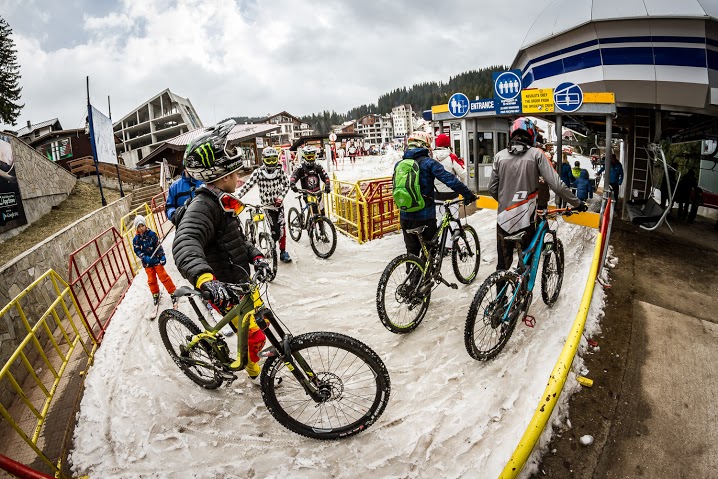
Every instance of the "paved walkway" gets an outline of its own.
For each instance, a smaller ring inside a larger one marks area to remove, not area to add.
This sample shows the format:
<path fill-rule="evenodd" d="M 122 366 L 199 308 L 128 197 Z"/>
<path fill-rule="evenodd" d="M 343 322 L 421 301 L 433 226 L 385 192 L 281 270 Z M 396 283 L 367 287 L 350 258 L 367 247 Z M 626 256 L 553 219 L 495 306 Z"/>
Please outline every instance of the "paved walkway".
<path fill-rule="evenodd" d="M 718 478 L 718 314 L 718 231 L 713 230 L 714 221 L 699 218 L 697 224 L 674 223 L 675 235 L 663 226 L 658 232 L 646 232 L 624 222 L 614 223 L 613 244 L 618 263 L 611 273 L 611 288 L 607 295 L 606 315 L 602 322 L 602 334 L 596 338 L 601 350 L 587 357 L 588 376 L 595 380 L 593 388 L 583 390 L 572 399 L 569 414 L 572 427 L 560 433 L 535 477 L 568 478 Z M 595 437 L 594 445 L 584 447 L 577 442 L 586 433 Z"/>

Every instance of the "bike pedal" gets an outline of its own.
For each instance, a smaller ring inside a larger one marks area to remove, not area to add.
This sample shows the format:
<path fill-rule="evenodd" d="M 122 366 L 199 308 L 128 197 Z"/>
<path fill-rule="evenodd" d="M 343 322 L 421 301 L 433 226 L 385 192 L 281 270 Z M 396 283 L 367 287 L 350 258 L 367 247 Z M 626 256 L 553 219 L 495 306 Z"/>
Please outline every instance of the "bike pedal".
<path fill-rule="evenodd" d="M 536 323 L 536 319 L 533 316 L 527 315 L 523 318 L 523 321 L 526 326 L 530 328 L 534 328 Z"/>
<path fill-rule="evenodd" d="M 450 283 L 449 286 L 451 289 L 457 290 L 458 288 L 457 284 L 453 283 Z"/>

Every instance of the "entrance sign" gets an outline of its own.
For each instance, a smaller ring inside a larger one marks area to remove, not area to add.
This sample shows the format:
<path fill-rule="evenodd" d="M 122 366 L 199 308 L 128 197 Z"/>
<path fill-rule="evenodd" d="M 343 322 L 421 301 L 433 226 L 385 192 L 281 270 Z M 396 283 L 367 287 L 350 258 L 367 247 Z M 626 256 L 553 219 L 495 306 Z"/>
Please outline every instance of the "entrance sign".
<path fill-rule="evenodd" d="M 556 107 L 561 111 L 570 113 L 578 110 L 583 103 L 583 93 L 581 89 L 578 85 L 568 82 L 564 82 L 557 87 L 554 91 L 554 100 Z"/>
<path fill-rule="evenodd" d="M 553 89 L 547 88 L 549 89 L 537 89 L 523 90 L 521 94 L 522 98 L 522 105 L 523 113 L 549 113 L 554 112 L 554 94 Z"/>
<path fill-rule="evenodd" d="M 521 70 L 517 69 L 503 72 L 497 72 L 493 73 L 495 104 L 495 109 L 498 114 L 512 114 L 521 113 L 521 97 L 522 83 Z"/>
<path fill-rule="evenodd" d="M 495 108 L 495 102 L 493 98 L 488 99 L 483 99 L 475 100 L 470 102 L 470 112 L 473 113 L 478 112 L 493 111 Z"/>
<path fill-rule="evenodd" d="M 468 98 L 465 94 L 461 93 L 454 93 L 450 98 L 448 102 L 449 112 L 453 117 L 457 118 L 461 118 L 465 116 L 469 113 L 470 107 L 470 103 Z"/>

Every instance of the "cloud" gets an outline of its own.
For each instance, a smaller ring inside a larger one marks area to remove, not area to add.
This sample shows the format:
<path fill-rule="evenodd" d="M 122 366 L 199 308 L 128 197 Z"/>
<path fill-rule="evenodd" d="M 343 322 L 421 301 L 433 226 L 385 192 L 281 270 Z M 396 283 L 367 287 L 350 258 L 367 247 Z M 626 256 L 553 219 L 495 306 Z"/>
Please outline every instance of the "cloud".
<path fill-rule="evenodd" d="M 93 105 L 106 112 L 108 94 L 112 99 L 113 118 L 118 119 L 165 88 L 191 99 L 203 122 L 208 125 L 233 115 L 259 116 L 284 110 L 299 116 L 328 109 L 343 112 L 358 105 L 375 102 L 380 95 L 398 87 L 426 81 L 447 81 L 451 75 L 493 64 L 511 62 L 531 22 L 549 0 L 519 0 L 512 3 L 512 11 L 522 11 L 523 24 L 507 11 L 505 2 L 462 0 L 448 2 L 371 0 L 362 1 L 276 0 L 229 1 L 223 0 L 125 0 L 121 2 L 76 0 L 63 10 L 52 5 L 56 2 L 35 0 L 31 9 L 18 7 L 23 3 L 0 0 L 0 7 L 14 31 L 22 77 L 24 109 L 20 118 L 21 124 L 59 117 L 64 128 L 76 128 L 85 117 L 85 76 L 89 76 Z M 45 22 L 38 13 L 31 22 L 22 11 L 45 11 Z"/>

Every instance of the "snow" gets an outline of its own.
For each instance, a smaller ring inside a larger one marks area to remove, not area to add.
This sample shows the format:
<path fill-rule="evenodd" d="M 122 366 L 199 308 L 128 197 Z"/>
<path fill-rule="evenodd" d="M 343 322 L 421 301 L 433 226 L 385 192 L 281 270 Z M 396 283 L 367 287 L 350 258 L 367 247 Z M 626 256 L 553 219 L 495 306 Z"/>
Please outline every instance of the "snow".
<path fill-rule="evenodd" d="M 392 385 L 390 401 L 382 417 L 366 431 L 347 440 L 326 442 L 308 439 L 286 430 L 267 413 L 259 389 L 251 384 L 243 372 L 232 385 L 211 392 L 198 387 L 182 374 L 162 346 L 156 323 L 145 318 L 152 305 L 144 271 L 137 276 L 118 309 L 88 375 L 75 430 L 74 445 L 70 458 L 74 473 L 106 478 L 151 477 L 241 478 L 246 477 L 284 478 L 425 477 L 497 477 L 513 452 L 533 414 L 577 313 L 590 267 L 596 231 L 558 221 L 567 263 L 561 297 L 551 310 L 542 303 L 537 285 L 530 313 L 538 319 L 534 330 L 519 324 L 503 352 L 487 363 L 473 361 L 464 349 L 463 332 L 468 305 L 484 279 L 496 268 L 495 211 L 480 210 L 467 219 L 479 234 L 483 257 L 476 282 L 453 290 L 442 286 L 434 291 L 425 320 L 411 335 L 395 335 L 380 325 L 374 299 L 380 274 L 392 258 L 406 251 L 399 233 L 361 245 L 340 234 L 336 253 L 326 261 L 313 255 L 305 234 L 299 242 L 287 241 L 294 262 L 280 265 L 278 275 L 269 288 L 269 301 L 276 314 L 297 334 L 323 330 L 341 332 L 363 341 L 378 353 L 389 369 Z M 337 172 L 339 178 L 354 179 L 389 175 L 395 158 L 369 157 Z M 551 423 L 561 428 L 566 423 L 568 396 L 581 388 L 572 372 Z M 601 288 L 595 289 L 587 329 L 596 334 L 604 300 Z M 536 470 L 536 463 L 549 441 L 553 428 L 547 427 L 523 475 Z M 171 235 L 164 243 L 168 259 L 167 270 L 178 285 L 185 284 L 171 261 Z M 444 277 L 455 283 L 449 262 L 444 263 Z M 180 310 L 191 316 L 191 305 L 181 300 Z M 575 372 L 585 367 L 579 356 L 574 362 Z M 258 198 L 256 187 L 246 198 L 250 202 Z M 589 346 L 582 339 L 579 353 L 585 354 Z M 170 308 L 169 295 L 163 295 L 163 307 Z M 288 206 L 297 201 L 293 193 L 288 194 Z"/>

